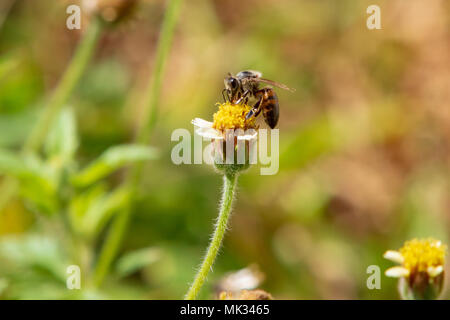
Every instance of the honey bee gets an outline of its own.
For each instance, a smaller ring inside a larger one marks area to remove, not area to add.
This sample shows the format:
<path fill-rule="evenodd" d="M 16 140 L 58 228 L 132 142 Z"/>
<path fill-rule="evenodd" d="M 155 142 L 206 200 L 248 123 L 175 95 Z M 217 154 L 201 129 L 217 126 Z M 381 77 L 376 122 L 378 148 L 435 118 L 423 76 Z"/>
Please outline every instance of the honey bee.
<path fill-rule="evenodd" d="M 254 97 L 257 101 L 252 108 L 246 115 L 246 119 L 250 119 L 252 116 L 257 117 L 262 110 L 264 119 L 268 126 L 272 129 L 277 125 L 279 117 L 279 107 L 278 98 L 274 90 L 270 87 L 259 88 L 259 83 L 263 83 L 293 92 L 294 90 L 282 84 L 266 79 L 262 78 L 262 73 L 257 71 L 246 70 L 240 72 L 235 76 L 229 73 L 227 77 L 224 80 L 225 88 L 222 92 L 223 98 L 235 104 L 239 104 L 242 102 L 248 103 L 248 97 Z"/>

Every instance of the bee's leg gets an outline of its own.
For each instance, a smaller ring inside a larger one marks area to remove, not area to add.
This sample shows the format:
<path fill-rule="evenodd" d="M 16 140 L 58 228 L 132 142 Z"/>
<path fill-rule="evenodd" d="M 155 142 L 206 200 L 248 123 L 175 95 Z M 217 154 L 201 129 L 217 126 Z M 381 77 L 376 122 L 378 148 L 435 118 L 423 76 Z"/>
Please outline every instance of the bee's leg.
<path fill-rule="evenodd" d="M 247 97 L 250 92 L 249 90 L 248 90 L 244 92 L 241 97 L 237 100 L 235 104 L 240 104 L 243 100 L 247 98 Z"/>
<path fill-rule="evenodd" d="M 259 107 L 255 114 L 255 117 L 257 117 L 260 113 L 262 110 L 263 109 Z"/>
<path fill-rule="evenodd" d="M 245 118 L 246 118 L 246 120 L 250 119 L 252 116 L 256 116 L 255 117 L 259 115 L 261 111 L 261 108 L 260 108 L 262 100 L 262 96 L 256 103 L 253 107 L 247 114 Z"/>

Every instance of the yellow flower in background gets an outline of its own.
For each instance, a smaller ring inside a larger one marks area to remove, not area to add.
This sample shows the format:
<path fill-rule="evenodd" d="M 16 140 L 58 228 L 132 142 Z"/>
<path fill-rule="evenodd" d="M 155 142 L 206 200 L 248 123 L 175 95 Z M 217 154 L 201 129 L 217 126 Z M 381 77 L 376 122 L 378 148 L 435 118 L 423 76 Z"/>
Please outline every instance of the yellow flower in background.
<path fill-rule="evenodd" d="M 385 271 L 386 276 L 400 278 L 401 280 L 399 289 L 402 296 L 406 299 L 436 299 L 442 291 L 444 276 L 444 268 L 447 246 L 440 241 L 432 238 L 426 239 L 415 239 L 408 241 L 398 251 L 392 250 L 385 251 L 384 258 L 400 264 L 400 266 L 391 267 Z"/>
<path fill-rule="evenodd" d="M 403 266 L 397 267 L 392 267 L 386 271 L 386 275 L 392 277 L 399 277 L 412 275 L 418 272 L 426 272 L 430 277 L 434 277 L 443 272 L 443 267 L 445 260 L 446 251 L 447 247 L 441 243 L 441 241 L 429 238 L 421 240 L 415 239 L 405 242 L 404 246 L 397 251 L 392 250 L 388 250 L 384 255 L 385 258 L 400 264 Z"/>

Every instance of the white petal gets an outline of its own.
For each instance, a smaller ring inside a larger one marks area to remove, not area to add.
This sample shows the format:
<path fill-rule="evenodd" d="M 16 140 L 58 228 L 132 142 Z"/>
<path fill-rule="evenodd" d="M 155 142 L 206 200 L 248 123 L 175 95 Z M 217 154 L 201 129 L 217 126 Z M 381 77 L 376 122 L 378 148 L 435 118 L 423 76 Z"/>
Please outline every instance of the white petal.
<path fill-rule="evenodd" d="M 197 128 L 195 132 L 199 135 L 205 138 L 212 139 L 223 139 L 223 137 L 221 133 L 219 131 L 212 128 Z"/>
<path fill-rule="evenodd" d="M 264 276 L 255 266 L 251 266 L 244 269 L 239 270 L 236 272 L 227 275 L 221 280 L 220 285 L 224 290 L 228 291 L 232 291 L 234 292 L 246 289 L 249 290 L 257 288 L 262 281 Z"/>
<path fill-rule="evenodd" d="M 191 121 L 192 124 L 200 128 L 212 128 L 213 124 L 213 123 L 200 118 L 196 118 Z"/>
<path fill-rule="evenodd" d="M 442 273 L 444 270 L 443 266 L 441 265 L 442 266 L 433 267 L 429 267 L 427 271 L 430 277 L 435 277 Z"/>
<path fill-rule="evenodd" d="M 389 277 L 393 277 L 397 278 L 401 277 L 405 277 L 409 276 L 409 270 L 403 267 L 395 266 L 397 267 L 392 267 L 388 269 L 385 271 L 385 275 Z"/>
<path fill-rule="evenodd" d="M 404 261 L 404 259 L 400 252 L 392 250 L 389 250 L 385 252 L 383 256 L 384 258 L 397 263 L 400 264 L 402 264 Z"/>
<path fill-rule="evenodd" d="M 438 248 L 441 247 L 442 243 L 442 242 L 438 240 L 438 241 L 435 242 L 434 246 Z"/>

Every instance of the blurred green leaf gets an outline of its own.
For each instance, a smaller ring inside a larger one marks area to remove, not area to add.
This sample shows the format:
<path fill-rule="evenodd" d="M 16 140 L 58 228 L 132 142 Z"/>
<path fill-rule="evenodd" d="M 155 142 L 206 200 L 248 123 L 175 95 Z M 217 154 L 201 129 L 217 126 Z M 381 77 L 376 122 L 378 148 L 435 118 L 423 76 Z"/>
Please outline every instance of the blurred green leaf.
<path fill-rule="evenodd" d="M 116 269 L 117 273 L 121 276 L 126 276 L 131 274 L 157 261 L 161 258 L 161 250 L 157 248 L 146 248 L 142 249 L 136 250 L 126 254 L 119 258 L 117 262 Z"/>
<path fill-rule="evenodd" d="M 56 158 L 61 166 L 72 160 L 79 143 L 77 135 L 77 132 L 75 116 L 72 108 L 64 108 L 55 121 L 48 135 L 45 145 L 45 149 L 47 156 L 53 160 Z"/>
<path fill-rule="evenodd" d="M 72 182 L 78 186 L 87 186 L 105 177 L 121 167 L 133 162 L 154 159 L 157 155 L 156 149 L 151 147 L 140 145 L 128 144 L 130 145 L 123 145 L 111 147 L 89 165 L 73 177 Z"/>
<path fill-rule="evenodd" d="M 20 192 L 23 197 L 28 200 L 30 205 L 40 213 L 51 214 L 56 214 L 59 208 L 58 185 L 56 173 L 53 167 L 43 162 L 38 157 L 31 155 L 25 156 L 25 161 L 27 168 L 27 174 L 20 178 Z"/>
<path fill-rule="evenodd" d="M 73 227 L 78 233 L 83 233 L 84 227 L 84 217 L 89 210 L 89 208 L 105 194 L 106 194 L 106 188 L 104 184 L 97 184 L 84 192 L 73 197 L 69 205 L 69 216 Z"/>
<path fill-rule="evenodd" d="M 16 177 L 20 177 L 26 175 L 28 171 L 28 169 L 25 163 L 21 157 L 15 153 L 9 151 L 4 149 L 0 149 L 0 173 L 3 174 L 11 175 Z"/>
<path fill-rule="evenodd" d="M 91 237 L 98 233 L 112 216 L 117 211 L 125 205 L 129 199 L 129 190 L 125 188 L 119 188 L 107 194 L 103 185 L 97 185 L 80 195 L 74 197 L 70 205 L 70 215 L 73 226 L 77 231 L 86 236 Z"/>
<path fill-rule="evenodd" d="M 2 270 L 5 272 L 16 272 L 20 270 L 30 268 L 39 271 L 45 271 L 57 280 L 61 281 L 65 281 L 66 277 L 66 266 L 68 265 L 65 256 L 56 239 L 32 234 L 31 235 L 3 237 L 0 242 L 0 257 L 4 268 L 8 267 L 8 270 Z"/>
<path fill-rule="evenodd" d="M 30 110 L 25 110 L 27 111 L 11 114 L 2 114 L 0 118 L 0 132 L 8 133 L 0 135 L 0 147 L 9 147 L 23 142 L 31 128 L 35 124 L 37 111 L 33 108 Z"/>
<path fill-rule="evenodd" d="M 17 178 L 20 182 L 20 192 L 23 197 L 32 202 L 33 206 L 44 213 L 52 213 L 56 211 L 58 201 L 56 197 L 56 184 L 53 178 L 53 173 L 50 167 L 47 166 L 36 157 L 30 155 L 26 157 L 20 156 L 8 150 L 0 149 L 0 173 L 6 174 Z"/>

